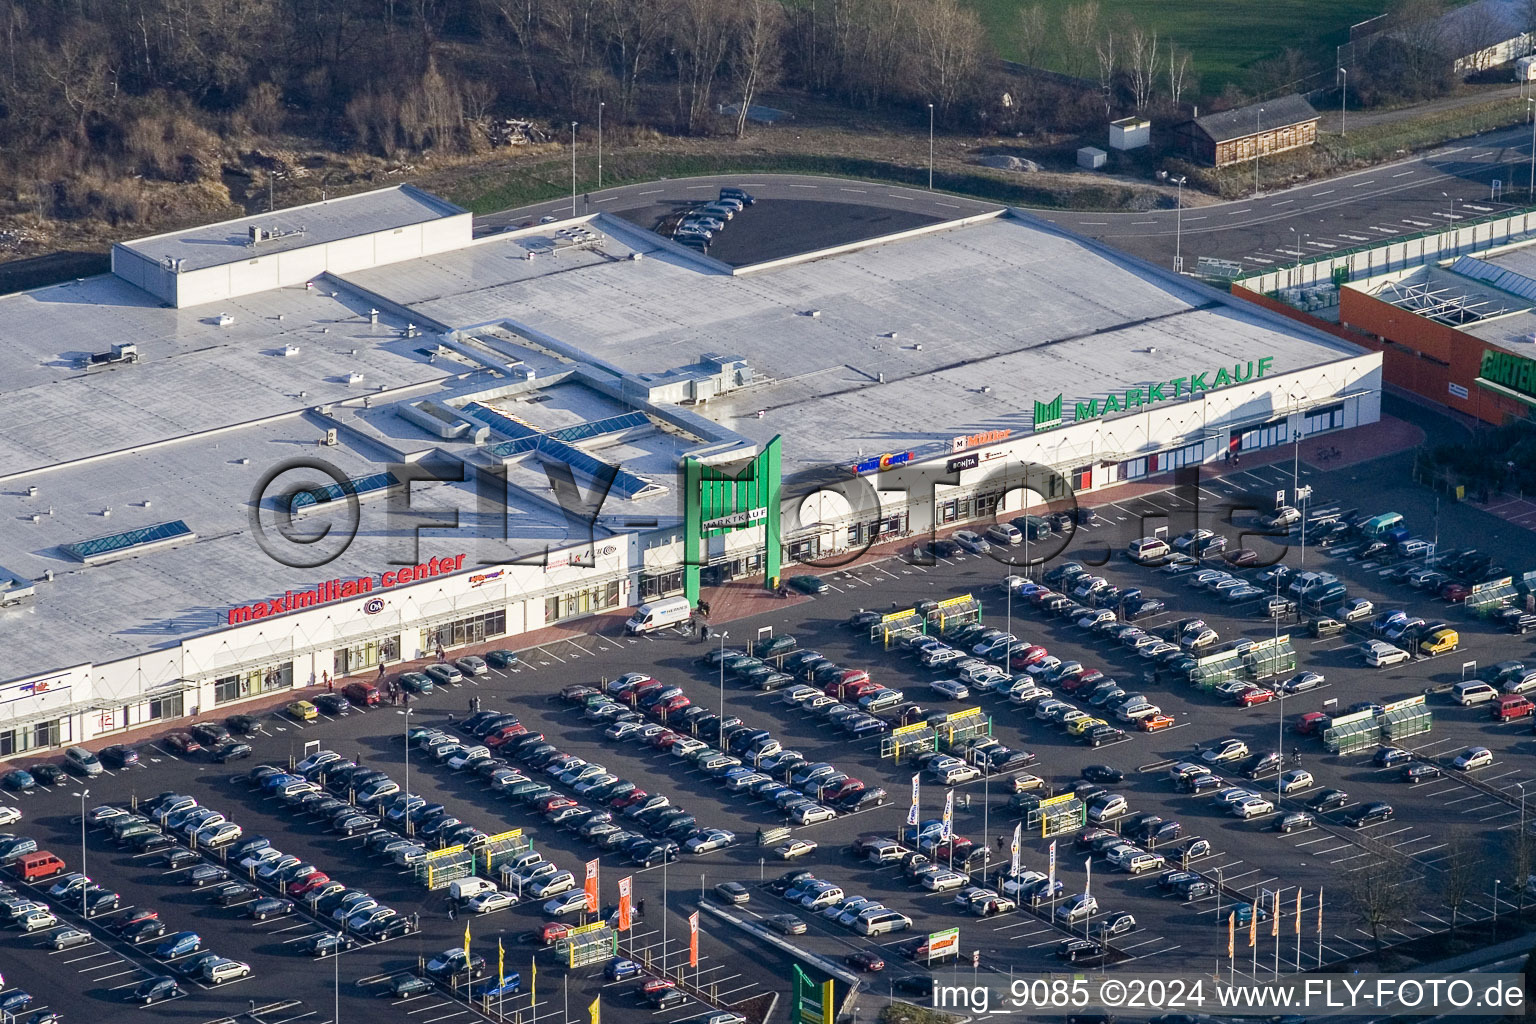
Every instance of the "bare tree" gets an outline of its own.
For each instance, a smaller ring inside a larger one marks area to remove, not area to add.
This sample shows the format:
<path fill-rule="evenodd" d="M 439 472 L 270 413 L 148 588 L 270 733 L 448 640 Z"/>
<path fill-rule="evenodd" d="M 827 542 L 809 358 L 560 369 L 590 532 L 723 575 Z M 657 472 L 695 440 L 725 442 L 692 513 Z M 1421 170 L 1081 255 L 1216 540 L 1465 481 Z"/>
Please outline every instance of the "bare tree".
<path fill-rule="evenodd" d="M 941 112 L 949 109 L 972 86 L 983 62 L 986 44 L 984 29 L 975 11 L 956 0 L 930 0 L 915 9 L 917 36 L 916 70 L 921 92 L 930 97 Z"/>
<path fill-rule="evenodd" d="M 1175 108 L 1180 107 L 1185 90 L 1190 86 L 1190 67 L 1191 57 L 1188 52 L 1179 50 L 1170 40 L 1168 51 L 1168 88 L 1170 101 Z"/>
<path fill-rule="evenodd" d="M 745 0 L 741 30 L 739 34 L 736 58 L 733 63 L 737 71 L 741 100 L 737 118 L 736 133 L 738 139 L 745 136 L 749 109 L 757 92 L 775 85 L 781 68 L 780 62 L 782 39 L 785 28 L 785 16 L 780 0 Z"/>
<path fill-rule="evenodd" d="M 1383 858 L 1369 858 L 1368 865 L 1350 874 L 1346 892 L 1351 906 L 1363 926 L 1370 932 L 1378 956 L 1382 948 L 1382 933 L 1404 922 L 1407 916 L 1417 906 L 1418 886 L 1416 879 L 1405 876 L 1402 865 Z"/>
<path fill-rule="evenodd" d="M 1096 44 L 1095 49 L 1099 79 L 1106 117 L 1112 113 L 1116 80 L 1118 55 L 1116 47 L 1117 40 L 1112 30 L 1106 30 Z"/>
<path fill-rule="evenodd" d="M 1040 3 L 1019 8 L 1015 25 L 1014 48 L 1018 54 L 1020 63 L 1030 66 L 1039 66 L 1043 55 L 1048 37 L 1048 23 L 1044 8 Z"/>
<path fill-rule="evenodd" d="M 1160 67 L 1161 54 L 1159 37 L 1156 30 L 1149 32 L 1133 24 L 1126 39 L 1130 78 L 1135 109 L 1139 112 L 1144 111 L 1151 99 Z"/>
<path fill-rule="evenodd" d="M 1094 63 L 1096 46 L 1100 33 L 1100 10 L 1097 0 L 1084 0 L 1065 9 L 1061 15 L 1061 31 L 1065 45 L 1065 63 L 1070 74 L 1080 78 L 1085 77 Z"/>
<path fill-rule="evenodd" d="M 1479 838 L 1463 829 L 1456 829 L 1448 837 L 1440 891 L 1451 913 L 1450 936 L 1454 941 L 1460 911 L 1482 887 L 1488 864 Z"/>

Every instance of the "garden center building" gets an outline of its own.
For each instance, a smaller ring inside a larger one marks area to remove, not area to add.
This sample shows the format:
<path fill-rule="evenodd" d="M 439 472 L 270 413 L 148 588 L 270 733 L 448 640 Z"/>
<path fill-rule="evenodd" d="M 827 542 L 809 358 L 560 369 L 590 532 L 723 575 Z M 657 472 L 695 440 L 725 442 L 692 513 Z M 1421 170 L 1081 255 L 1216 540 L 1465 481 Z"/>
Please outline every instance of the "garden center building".
<path fill-rule="evenodd" d="M 0 298 L 0 380 L 10 417 L 0 441 L 0 640 L 9 654 L 0 689 L 0 758 L 216 709 L 224 714 L 255 697 L 503 636 L 515 648 L 518 634 L 726 578 L 793 574 L 796 563 L 831 564 L 878 541 L 1020 509 L 1024 485 L 1049 500 L 1097 489 L 1379 418 L 1381 357 L 1009 210 L 930 226 L 832 251 L 734 269 L 607 214 L 476 236 L 468 213 L 406 186 L 117 245 L 112 273 Z"/>

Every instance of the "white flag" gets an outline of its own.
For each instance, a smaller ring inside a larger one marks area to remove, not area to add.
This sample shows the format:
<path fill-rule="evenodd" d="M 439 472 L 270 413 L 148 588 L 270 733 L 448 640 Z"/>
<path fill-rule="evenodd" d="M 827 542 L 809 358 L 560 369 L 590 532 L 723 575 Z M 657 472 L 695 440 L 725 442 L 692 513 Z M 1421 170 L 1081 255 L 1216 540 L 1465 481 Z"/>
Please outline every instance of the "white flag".
<path fill-rule="evenodd" d="M 912 791 L 911 804 L 907 818 L 907 824 L 910 826 L 916 826 L 919 821 L 919 785 L 920 775 L 914 774 L 912 777 Z"/>
<path fill-rule="evenodd" d="M 952 838 L 952 825 L 954 798 L 954 792 L 952 789 L 947 792 L 945 806 L 942 819 L 942 839 L 946 841 Z"/>
<path fill-rule="evenodd" d="M 1022 823 L 1017 823 L 1012 839 L 1011 850 L 1011 868 L 1010 873 L 1015 876 L 1019 873 L 1021 865 L 1021 837 Z"/>
<path fill-rule="evenodd" d="M 1056 882 L 1057 850 L 1057 841 L 1053 839 L 1049 847 L 1048 862 L 1048 874 L 1047 895 L 1053 895 L 1055 890 Z"/>

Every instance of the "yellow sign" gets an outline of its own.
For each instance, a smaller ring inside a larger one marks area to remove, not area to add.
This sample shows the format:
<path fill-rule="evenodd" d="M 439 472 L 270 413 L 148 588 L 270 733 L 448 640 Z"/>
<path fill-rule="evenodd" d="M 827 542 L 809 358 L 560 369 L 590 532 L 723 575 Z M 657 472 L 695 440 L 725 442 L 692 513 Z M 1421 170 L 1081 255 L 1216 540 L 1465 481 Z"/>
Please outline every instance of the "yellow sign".
<path fill-rule="evenodd" d="M 490 836 L 481 842 L 488 843 L 492 843 L 506 841 L 516 839 L 521 837 L 523 833 L 522 828 L 517 828 L 505 832 Z"/>
<path fill-rule="evenodd" d="M 904 610 L 889 613 L 881 617 L 881 625 L 915 616 L 917 612 L 912 608 Z"/>
<path fill-rule="evenodd" d="M 1041 810 L 1047 807 L 1060 805 L 1078 799 L 1073 793 L 1066 793 L 1041 801 L 1038 806 Z"/>
<path fill-rule="evenodd" d="M 925 723 L 914 723 L 914 724 L 903 726 L 893 730 L 890 735 L 893 739 L 922 732 L 926 732 L 930 727 Z"/>
<path fill-rule="evenodd" d="M 464 851 L 465 847 L 462 845 L 456 845 L 436 851 L 429 852 L 422 858 L 426 861 L 431 861 L 447 857 Z"/>
<path fill-rule="evenodd" d="M 954 712 L 948 715 L 945 722 L 946 725 L 952 725 L 973 718 L 981 716 L 983 712 L 980 707 L 974 707 Z"/>
<path fill-rule="evenodd" d="M 590 923 L 572 929 L 567 933 L 568 937 L 575 937 L 596 932 L 608 927 L 606 922 L 602 920 Z"/>
<path fill-rule="evenodd" d="M 964 605 L 974 603 L 973 597 L 969 593 L 964 595 L 938 602 L 937 609 L 941 612 Z"/>

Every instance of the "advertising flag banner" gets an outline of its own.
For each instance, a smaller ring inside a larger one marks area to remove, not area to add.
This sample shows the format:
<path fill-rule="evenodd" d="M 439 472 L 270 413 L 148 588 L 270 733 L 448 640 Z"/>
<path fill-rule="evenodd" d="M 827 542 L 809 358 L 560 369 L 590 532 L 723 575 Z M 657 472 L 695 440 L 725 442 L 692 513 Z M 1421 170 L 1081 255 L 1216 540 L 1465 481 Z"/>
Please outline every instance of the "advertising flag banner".
<path fill-rule="evenodd" d="M 530 1004 L 530 1006 L 537 1006 L 537 962 L 534 958 L 531 962 Z"/>
<path fill-rule="evenodd" d="M 1091 894 L 1091 867 L 1092 861 L 1090 857 L 1085 860 L 1085 871 L 1086 877 L 1084 894 Z"/>
<path fill-rule="evenodd" d="M 1229 912 L 1228 956 L 1230 960 L 1235 958 L 1235 912 Z"/>
<path fill-rule="evenodd" d="M 1319 900 L 1317 914 L 1317 935 L 1321 937 L 1323 929 L 1323 887 L 1319 887 Z"/>
<path fill-rule="evenodd" d="M 1253 948 L 1256 944 L 1256 933 L 1258 917 L 1259 903 L 1255 900 L 1251 905 L 1251 911 L 1249 928 L 1248 945 Z"/>
<path fill-rule="evenodd" d="M 1048 856 L 1048 875 L 1047 894 L 1055 894 L 1056 872 L 1057 842 L 1054 839 L 1050 844 Z"/>
<path fill-rule="evenodd" d="M 954 792 L 951 788 L 946 795 L 946 801 L 942 818 L 942 839 L 946 841 L 952 838 L 952 825 L 954 801 Z"/>
<path fill-rule="evenodd" d="M 632 910 L 631 902 L 632 896 L 632 876 L 625 876 L 619 880 L 618 885 L 619 896 L 618 925 L 617 930 L 621 932 L 630 930 Z"/>
<path fill-rule="evenodd" d="M 590 1024 L 600 1024 L 600 996 L 592 1001 L 589 1007 L 590 1020 Z"/>
<path fill-rule="evenodd" d="M 599 859 L 594 859 L 586 862 L 585 885 L 586 907 L 588 913 L 596 913 L 599 903 Z"/>
<path fill-rule="evenodd" d="M 1300 936 L 1302 928 L 1302 889 L 1298 886 L 1296 896 L 1295 911 L 1294 916 L 1295 922 L 1294 926 L 1295 934 Z"/>
<path fill-rule="evenodd" d="M 914 774 L 911 781 L 912 787 L 911 802 L 907 818 L 907 824 L 915 826 L 919 821 L 919 803 L 920 775 Z"/>
<path fill-rule="evenodd" d="M 467 964 L 469 960 L 470 954 L 470 944 L 471 940 L 469 923 L 466 922 L 464 938 L 464 951 Z"/>
<path fill-rule="evenodd" d="M 699 913 L 695 912 L 689 916 L 689 930 L 690 934 L 689 945 L 689 966 L 698 968 Z"/>
<path fill-rule="evenodd" d="M 501 979 L 505 977 L 505 957 L 502 939 L 498 936 L 498 985 Z"/>
<path fill-rule="evenodd" d="M 1280 933 L 1280 919 L 1282 911 L 1282 907 L 1280 901 L 1280 891 L 1277 889 L 1272 895 L 1273 908 L 1274 912 L 1272 920 L 1271 937 L 1278 937 Z"/>
<path fill-rule="evenodd" d="M 1011 860 L 1010 873 L 1016 876 L 1019 872 L 1021 865 L 1021 844 L 1022 822 L 1016 824 L 1011 845 Z"/>

